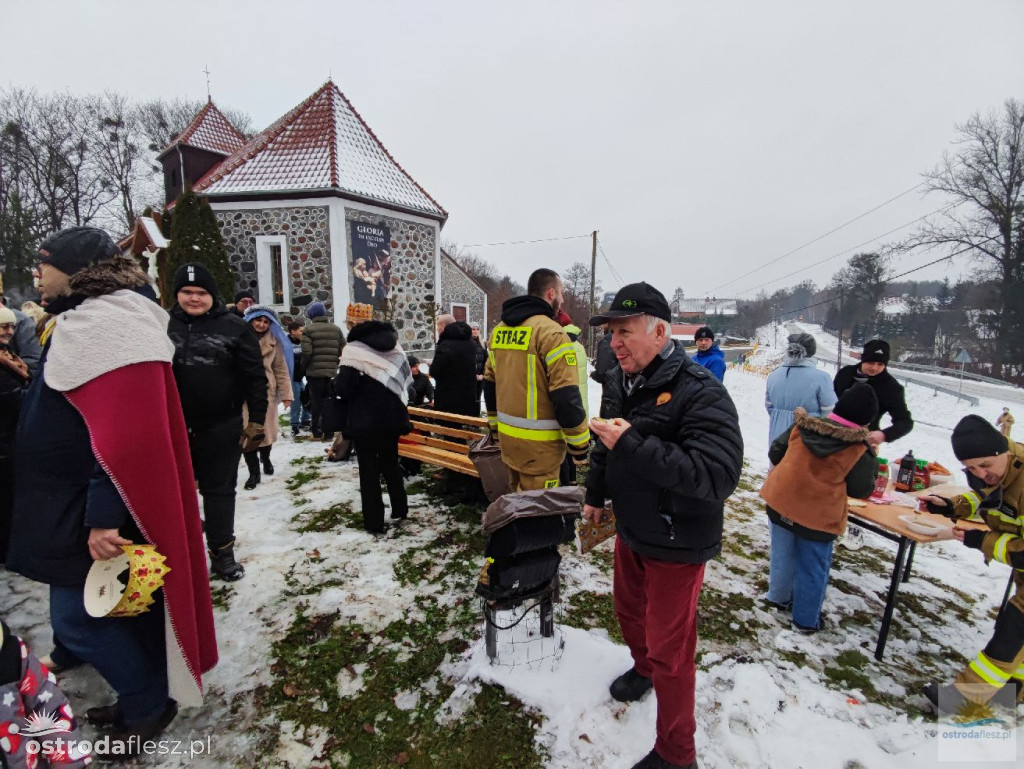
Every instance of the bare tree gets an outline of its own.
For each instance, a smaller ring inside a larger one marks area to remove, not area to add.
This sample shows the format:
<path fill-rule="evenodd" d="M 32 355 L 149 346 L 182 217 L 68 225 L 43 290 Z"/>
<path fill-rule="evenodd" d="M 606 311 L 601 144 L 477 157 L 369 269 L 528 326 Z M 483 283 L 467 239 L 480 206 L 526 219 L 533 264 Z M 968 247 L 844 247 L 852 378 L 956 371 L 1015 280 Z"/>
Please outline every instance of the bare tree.
<path fill-rule="evenodd" d="M 1002 113 L 974 114 L 963 124 L 957 126 L 957 150 L 945 153 L 938 167 L 923 175 L 929 192 L 939 192 L 949 196 L 953 205 L 937 218 L 926 222 L 917 232 L 897 246 L 904 251 L 922 247 L 943 246 L 967 250 L 976 256 L 985 274 L 999 280 L 1001 284 L 1000 326 L 996 334 L 995 367 L 1000 371 L 1006 362 L 1012 336 L 1019 336 L 1024 332 L 1014 304 L 1024 282 L 1024 266 L 1018 241 L 1024 220 L 1024 103 L 1011 99 L 1004 102 Z"/>

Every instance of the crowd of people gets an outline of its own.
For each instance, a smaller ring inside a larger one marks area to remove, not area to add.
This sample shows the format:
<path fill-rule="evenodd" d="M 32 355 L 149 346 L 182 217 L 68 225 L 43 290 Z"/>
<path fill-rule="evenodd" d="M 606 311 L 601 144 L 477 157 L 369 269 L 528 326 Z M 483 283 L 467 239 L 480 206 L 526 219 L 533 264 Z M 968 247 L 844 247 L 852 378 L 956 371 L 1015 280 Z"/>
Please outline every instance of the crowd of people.
<path fill-rule="evenodd" d="M 587 466 L 583 515 L 596 523 L 615 512 L 614 606 L 633 665 L 610 683 L 609 696 L 626 703 L 657 694 L 656 741 L 635 769 L 696 768 L 695 665 L 698 602 L 707 563 L 722 549 L 724 507 L 740 481 L 744 448 L 737 411 L 724 384 L 726 361 L 710 327 L 697 330 L 693 358 L 672 334 L 670 306 L 659 289 L 641 281 L 621 288 L 607 309 L 586 320 L 602 330 L 591 379 L 603 387 L 599 415 L 588 413 L 588 360 L 577 327 L 563 310 L 563 279 L 549 268 L 530 274 L 525 295 L 507 300 L 490 335 L 448 314 L 436 318 L 437 348 L 429 362 L 405 353 L 394 325 L 374 318 L 370 305 L 349 304 L 342 331 L 321 301 L 287 324 L 243 290 L 228 307 L 212 274 L 200 263 L 183 264 L 172 277 L 173 308 L 167 313 L 154 301 L 148 277 L 100 229 L 78 227 L 56 233 L 40 245 L 35 274 L 45 314 L 38 319 L 0 306 L 0 559 L 10 571 L 49 585 L 53 648 L 37 669 L 54 672 L 88 662 L 112 685 L 118 700 L 86 712 L 86 719 L 111 732 L 114 757 L 129 757 L 172 722 L 179 706 L 202 703 L 202 675 L 218 661 L 208 579 L 239 580 L 246 572 L 236 556 L 234 526 L 238 468 L 245 461 L 250 491 L 272 474 L 279 408 L 289 413 L 291 435 L 333 442 L 328 456 L 356 454 L 364 529 L 380 537 L 389 527 L 380 479 L 386 484 L 392 522 L 410 514 L 398 441 L 412 430 L 408 407 L 427 407 L 450 417 L 480 417 L 481 409 L 509 474 L 509 492 L 549 489 L 576 482 L 578 467 Z M 887 370 L 891 350 L 882 339 L 867 342 L 857 363 L 840 369 L 833 380 L 815 366 L 815 338 L 801 332 L 788 337 L 784 363 L 767 378 L 772 467 L 762 488 L 772 537 L 767 603 L 790 616 L 795 631 L 819 632 L 834 545 L 847 528 L 847 497 L 867 498 L 874 487 L 877 449 L 914 428 L 903 388 Z M 979 417 L 965 417 L 953 432 L 953 451 L 967 469 L 973 491 L 950 500 L 928 496 L 930 510 L 957 519 L 984 514 L 989 531 L 955 526 L 957 540 L 1015 568 L 1017 593 L 1001 612 L 994 637 L 947 690 L 929 689 L 929 699 L 957 696 L 984 703 L 1006 684 L 1024 681 L 1024 499 L 1024 448 Z M 90 615 L 82 594 L 90 568 L 144 544 L 154 545 L 170 567 L 149 611 L 132 617 Z M 26 676 L 35 662 L 6 666 L 0 655 L 0 675 Z M 14 636 L 0 624 L 0 645 Z"/>

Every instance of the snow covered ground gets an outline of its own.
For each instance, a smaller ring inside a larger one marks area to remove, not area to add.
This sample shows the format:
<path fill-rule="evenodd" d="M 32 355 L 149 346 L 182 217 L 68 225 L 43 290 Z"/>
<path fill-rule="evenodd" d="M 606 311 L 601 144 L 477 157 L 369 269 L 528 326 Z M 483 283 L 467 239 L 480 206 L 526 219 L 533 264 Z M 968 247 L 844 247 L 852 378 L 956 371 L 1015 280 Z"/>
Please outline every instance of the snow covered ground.
<path fill-rule="evenodd" d="M 698 754 L 702 768 L 772 767 L 912 769 L 944 765 L 934 722 L 920 716 L 919 685 L 931 679 L 946 681 L 987 642 L 1009 572 L 1003 565 L 984 566 L 980 555 L 952 541 L 919 547 L 911 581 L 902 587 L 884 661 L 872 658 L 895 546 L 866 532 L 867 547 L 854 553 L 838 547 L 825 611 L 826 629 L 812 638 L 793 633 L 785 620 L 760 602 L 766 587 L 768 528 L 756 490 L 767 467 L 767 422 L 763 378 L 730 368 L 725 382 L 740 414 L 748 464 L 741 487 L 727 505 L 725 552 L 708 566 L 702 603 L 697 690 Z M 230 586 L 214 583 L 221 662 L 207 677 L 209 699 L 205 708 L 181 713 L 166 735 L 181 740 L 212 738 L 213 756 L 192 759 L 163 756 L 164 766 L 355 766 L 338 734 L 362 733 L 358 723 L 306 725 L 282 718 L 267 694 L 282 687 L 275 673 L 275 649 L 299 615 L 330 617 L 325 629 L 359 626 L 366 630 L 368 646 L 388 650 L 397 666 L 425 650 L 415 638 L 391 639 L 384 630 L 401 622 L 428 622 L 423 598 L 452 611 L 472 598 L 463 582 L 428 578 L 458 554 L 435 549 L 455 527 L 426 493 L 412 495 L 410 520 L 380 540 L 363 533 L 355 520 L 299 533 L 317 512 L 347 501 L 358 511 L 358 484 L 355 463 L 319 463 L 324 444 L 281 439 L 272 456 L 279 471 L 252 492 L 239 492 L 238 552 L 248 574 Z M 441 689 L 446 699 L 435 720 L 443 726 L 467 722 L 481 686 L 497 684 L 539 717 L 535 739 L 549 767 L 630 767 L 649 750 L 654 740 L 655 697 L 627 706 L 610 700 L 606 685 L 631 664 L 627 650 L 613 640 L 614 629 L 595 621 L 560 624 L 561 656 L 514 667 L 489 665 L 479 622 L 469 630 L 465 652 L 450 655 L 421 682 L 393 694 L 398 710 L 413 711 Z M 896 458 L 912 447 L 915 455 L 958 467 L 949 448 L 949 430 L 968 409 L 954 398 L 911 387 L 907 399 L 919 424 L 911 435 L 882 452 Z M 41 655 L 50 649 L 45 588 L 0 570 L 0 614 Z M 565 547 L 561 569 L 564 607 L 592 595 L 607 608 L 612 585 L 606 544 L 587 557 Z M 59 676 L 77 710 L 110 700 L 109 691 L 93 671 L 78 669 Z M 355 658 L 320 682 L 337 697 L 355 697 L 369 686 L 375 671 Z M 393 716 L 381 715 L 367 732 L 385 736 Z M 969 765 L 981 766 L 998 754 L 982 745 Z M 977 412 L 994 419 L 1003 403 L 984 400 Z M 451 753 L 432 764 L 447 767 L 470 766 Z M 372 767 L 404 763 L 400 756 L 382 753 Z M 409 563 L 423 570 L 424 577 L 409 579 Z M 324 699 L 311 698 L 312 708 L 328 707 Z M 600 388 L 591 387 L 595 410 Z"/>

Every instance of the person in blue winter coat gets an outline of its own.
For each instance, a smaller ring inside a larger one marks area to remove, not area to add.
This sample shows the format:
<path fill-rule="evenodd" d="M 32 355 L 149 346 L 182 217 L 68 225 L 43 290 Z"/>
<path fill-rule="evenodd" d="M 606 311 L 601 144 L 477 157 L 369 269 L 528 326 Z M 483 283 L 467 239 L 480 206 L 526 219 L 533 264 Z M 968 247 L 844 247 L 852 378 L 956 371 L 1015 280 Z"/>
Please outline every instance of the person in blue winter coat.
<path fill-rule="evenodd" d="M 789 335 L 785 361 L 768 376 L 766 390 L 765 405 L 770 417 L 769 434 L 769 444 L 792 427 L 795 409 L 801 407 L 812 417 L 825 417 L 831 412 L 837 401 L 830 376 L 824 371 L 817 369 L 815 337 L 805 333 Z"/>
<path fill-rule="evenodd" d="M 714 340 L 714 333 L 710 327 L 705 326 L 698 329 L 694 336 L 694 339 L 698 352 L 692 356 L 692 360 L 708 369 L 719 381 L 724 381 L 725 367 L 725 361 L 724 354 Z"/>

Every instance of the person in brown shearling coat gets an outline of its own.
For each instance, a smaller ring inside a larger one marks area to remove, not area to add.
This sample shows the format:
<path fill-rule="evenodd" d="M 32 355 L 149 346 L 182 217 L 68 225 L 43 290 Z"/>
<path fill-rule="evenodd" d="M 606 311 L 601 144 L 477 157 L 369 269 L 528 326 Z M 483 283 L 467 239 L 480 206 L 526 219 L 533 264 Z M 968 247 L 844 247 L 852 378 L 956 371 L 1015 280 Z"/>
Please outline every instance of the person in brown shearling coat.
<path fill-rule="evenodd" d="M 766 501 L 771 527 L 771 553 L 768 601 L 784 611 L 791 608 L 794 629 L 809 635 L 819 630 L 821 609 L 827 587 L 835 539 L 845 530 L 847 519 L 847 497 L 866 498 L 871 494 L 877 469 L 875 456 L 868 441 L 868 426 L 878 409 L 877 397 L 869 385 L 857 384 L 844 393 L 828 417 L 810 417 L 802 407 L 795 410 L 793 430 L 776 438 L 769 451 L 769 460 L 775 464 L 759 494 Z"/>

